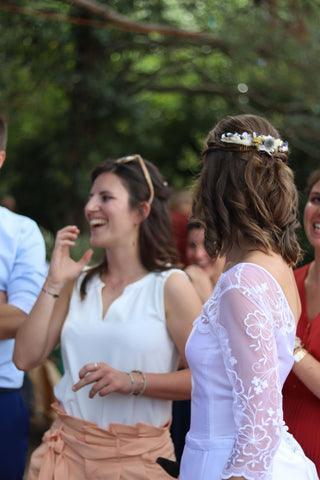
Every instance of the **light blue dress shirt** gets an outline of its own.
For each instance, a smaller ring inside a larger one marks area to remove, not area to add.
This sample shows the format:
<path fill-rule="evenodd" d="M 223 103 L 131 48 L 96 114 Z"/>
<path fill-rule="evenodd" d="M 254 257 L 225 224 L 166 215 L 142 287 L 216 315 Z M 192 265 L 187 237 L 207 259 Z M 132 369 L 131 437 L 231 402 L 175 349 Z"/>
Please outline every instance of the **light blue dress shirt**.
<path fill-rule="evenodd" d="M 45 262 L 45 244 L 41 233 L 37 225 L 34 221 L 27 217 L 14 213 L 3 207 L 0 207 L 0 290 L 5 291 L 7 295 L 7 303 L 20 309 L 28 314 L 38 296 L 44 281 L 47 269 Z M 23 372 L 18 370 L 12 362 L 12 358 L 14 346 L 14 339 L 0 340 L 0 388 L 21 388 L 23 381 Z"/>

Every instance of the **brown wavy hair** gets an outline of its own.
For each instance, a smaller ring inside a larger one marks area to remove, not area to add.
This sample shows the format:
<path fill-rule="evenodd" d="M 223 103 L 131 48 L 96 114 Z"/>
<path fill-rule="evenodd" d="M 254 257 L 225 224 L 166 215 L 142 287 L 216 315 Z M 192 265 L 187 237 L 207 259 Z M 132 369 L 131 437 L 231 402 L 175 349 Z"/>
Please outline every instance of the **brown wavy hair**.
<path fill-rule="evenodd" d="M 244 248 L 250 248 L 279 253 L 290 266 L 295 265 L 300 257 L 300 247 L 295 233 L 300 224 L 297 219 L 298 203 L 298 195 L 294 182 L 293 172 L 288 166 L 288 152 L 276 152 L 271 155 L 265 152 L 259 151 L 254 147 L 245 147 L 221 141 L 221 135 L 228 132 L 270 135 L 275 138 L 280 138 L 279 133 L 266 119 L 253 115 L 228 116 L 218 123 L 213 130 L 209 132 L 202 155 L 203 167 L 196 186 L 193 209 L 193 214 L 205 223 L 205 246 L 211 256 L 228 253 L 234 244 Z"/>
<path fill-rule="evenodd" d="M 163 178 L 157 167 L 147 160 L 144 160 L 152 182 L 154 191 L 154 197 L 151 204 L 151 208 L 148 217 L 143 220 L 140 226 L 139 237 L 140 258 L 143 265 L 148 271 L 164 271 L 174 267 L 180 267 L 178 254 L 173 237 L 171 223 L 168 206 L 168 202 L 172 192 Z M 130 207 L 140 209 L 141 202 L 148 202 L 150 195 L 150 189 L 143 171 L 139 163 L 138 159 L 126 162 L 121 159 L 115 160 L 106 160 L 94 169 L 91 175 L 92 185 L 99 175 L 110 172 L 118 176 L 123 183 L 129 194 L 129 201 Z M 106 255 L 102 263 L 88 270 L 80 287 L 81 298 L 85 298 L 87 282 L 95 275 L 108 272 L 108 264 Z"/>

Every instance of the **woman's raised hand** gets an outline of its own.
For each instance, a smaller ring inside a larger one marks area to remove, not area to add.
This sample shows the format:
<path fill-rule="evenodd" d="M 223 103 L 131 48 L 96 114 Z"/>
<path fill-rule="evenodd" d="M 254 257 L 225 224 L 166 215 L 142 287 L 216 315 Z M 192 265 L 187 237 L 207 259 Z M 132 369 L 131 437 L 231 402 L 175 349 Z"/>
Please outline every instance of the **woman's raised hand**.
<path fill-rule="evenodd" d="M 57 289 L 61 289 L 67 281 L 75 279 L 89 262 L 93 253 L 92 249 L 87 250 L 80 260 L 76 262 L 71 258 L 69 249 L 74 246 L 80 231 L 77 226 L 66 226 L 57 232 L 56 238 L 48 274 L 47 279 L 47 284 L 51 287 Z"/>

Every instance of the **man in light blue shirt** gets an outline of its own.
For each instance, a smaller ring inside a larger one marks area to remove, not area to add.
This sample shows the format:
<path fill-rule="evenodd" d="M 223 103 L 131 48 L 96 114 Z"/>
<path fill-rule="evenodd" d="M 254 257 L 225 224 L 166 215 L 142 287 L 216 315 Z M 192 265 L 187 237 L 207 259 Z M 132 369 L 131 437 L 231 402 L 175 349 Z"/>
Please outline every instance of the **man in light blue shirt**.
<path fill-rule="evenodd" d="M 45 262 L 45 247 L 43 238 L 37 224 L 27 217 L 12 212 L 0 206 L 0 476 L 1 480 L 22 480 L 26 461 L 29 437 L 29 416 L 20 392 L 23 382 L 23 373 L 16 368 L 12 360 L 14 345 L 14 339 L 18 328 L 31 309 L 39 293 L 44 282 L 46 269 Z M 0 117 L 0 169 L 6 157 L 6 150 L 7 134 L 5 121 Z"/>

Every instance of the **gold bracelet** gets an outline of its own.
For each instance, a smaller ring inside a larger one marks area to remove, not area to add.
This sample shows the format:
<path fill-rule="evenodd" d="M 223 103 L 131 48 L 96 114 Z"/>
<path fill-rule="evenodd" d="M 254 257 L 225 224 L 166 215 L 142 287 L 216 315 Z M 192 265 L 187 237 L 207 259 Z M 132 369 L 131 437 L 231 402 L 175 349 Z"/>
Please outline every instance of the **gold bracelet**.
<path fill-rule="evenodd" d="M 59 294 L 57 294 L 50 292 L 44 288 L 42 288 L 42 291 L 47 294 L 53 296 L 51 297 L 58 298 L 59 296 Z"/>
<path fill-rule="evenodd" d="M 294 361 L 295 363 L 299 363 L 308 353 L 307 349 L 301 348 L 293 355 Z"/>

